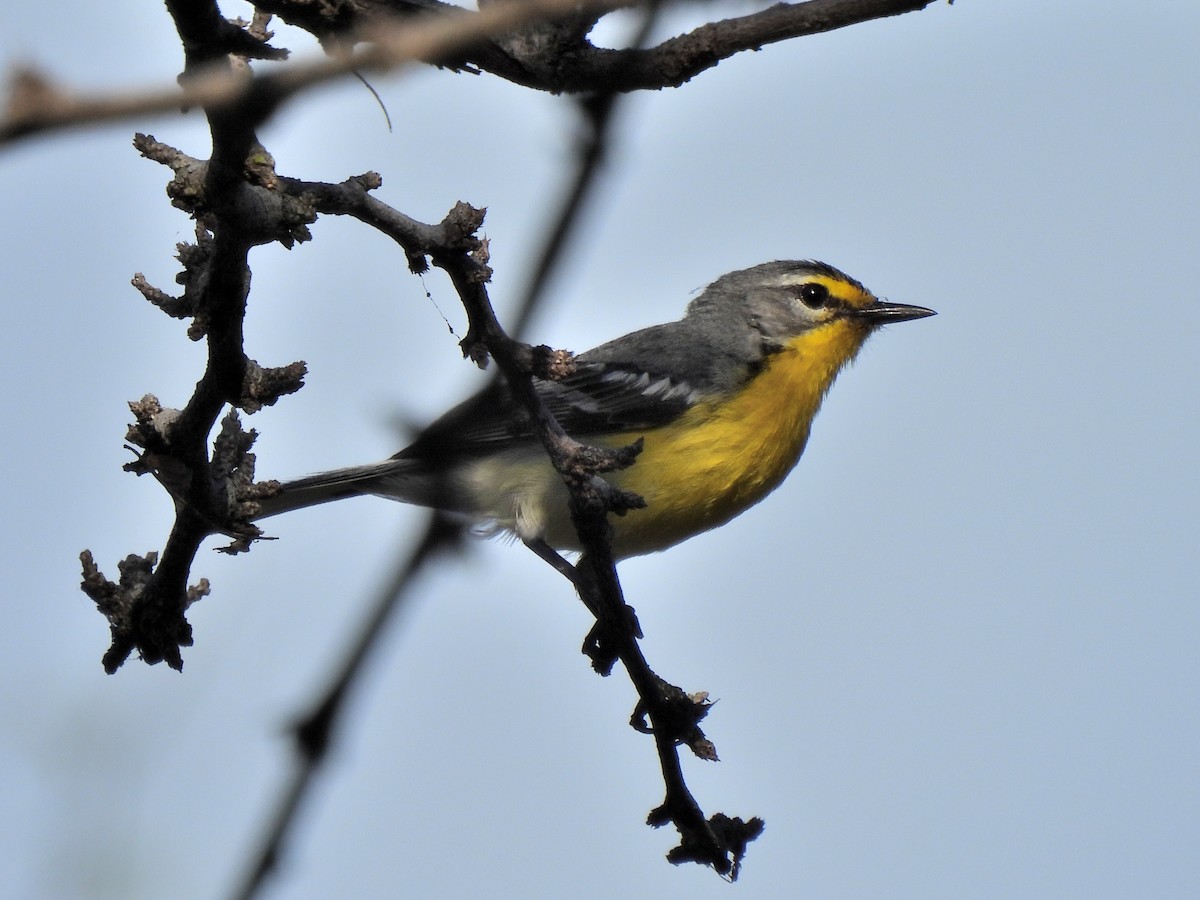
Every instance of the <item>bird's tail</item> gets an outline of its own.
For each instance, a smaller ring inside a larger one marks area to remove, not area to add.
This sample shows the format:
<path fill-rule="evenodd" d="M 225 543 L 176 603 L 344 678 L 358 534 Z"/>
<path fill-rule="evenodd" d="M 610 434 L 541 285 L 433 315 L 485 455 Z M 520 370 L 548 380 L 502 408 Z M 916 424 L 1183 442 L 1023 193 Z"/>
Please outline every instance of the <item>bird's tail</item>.
<path fill-rule="evenodd" d="M 407 502 L 429 506 L 430 474 L 426 466 L 416 460 L 390 459 L 382 462 L 333 470 L 308 476 L 282 484 L 278 494 L 257 501 L 261 511 L 253 518 L 257 520 L 307 507 L 350 497 L 373 494 Z"/>

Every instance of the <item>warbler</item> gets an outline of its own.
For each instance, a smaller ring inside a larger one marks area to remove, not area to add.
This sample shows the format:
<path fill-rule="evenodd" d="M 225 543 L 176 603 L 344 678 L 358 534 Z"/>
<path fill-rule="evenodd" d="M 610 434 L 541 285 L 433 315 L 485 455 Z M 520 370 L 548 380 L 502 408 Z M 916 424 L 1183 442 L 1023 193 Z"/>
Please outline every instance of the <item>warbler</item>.
<path fill-rule="evenodd" d="M 868 337 L 882 325 L 935 315 L 932 309 L 880 300 L 856 280 L 828 264 L 812 261 L 777 261 L 730 273 L 719 278 L 690 303 L 682 319 L 630 333 L 577 356 L 575 371 L 560 381 L 536 380 L 535 388 L 565 430 L 583 443 L 614 449 L 643 438 L 644 448 L 630 467 L 605 475 L 617 487 L 642 496 L 646 507 L 611 517 L 613 556 L 622 558 L 659 551 L 730 521 L 776 488 L 799 460 L 808 440 L 813 419 L 839 371 L 855 357 Z M 284 484 L 279 494 L 264 500 L 258 518 L 355 495 L 372 494 L 460 514 L 531 543 L 566 550 L 581 549 L 569 513 L 567 488 L 531 429 L 528 415 L 500 380 L 449 411 L 421 433 L 411 445 L 386 461 L 321 473 Z"/>

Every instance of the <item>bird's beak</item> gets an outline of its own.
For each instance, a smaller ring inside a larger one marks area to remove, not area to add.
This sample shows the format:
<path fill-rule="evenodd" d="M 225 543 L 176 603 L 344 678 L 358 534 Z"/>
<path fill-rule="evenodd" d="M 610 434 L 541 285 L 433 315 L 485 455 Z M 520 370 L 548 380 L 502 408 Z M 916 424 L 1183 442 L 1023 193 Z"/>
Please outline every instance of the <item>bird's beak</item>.
<path fill-rule="evenodd" d="M 852 314 L 856 318 L 864 320 L 872 326 L 880 326 L 891 323 L 917 319 L 937 315 L 934 310 L 918 306 L 877 300 L 875 304 L 854 310 Z"/>

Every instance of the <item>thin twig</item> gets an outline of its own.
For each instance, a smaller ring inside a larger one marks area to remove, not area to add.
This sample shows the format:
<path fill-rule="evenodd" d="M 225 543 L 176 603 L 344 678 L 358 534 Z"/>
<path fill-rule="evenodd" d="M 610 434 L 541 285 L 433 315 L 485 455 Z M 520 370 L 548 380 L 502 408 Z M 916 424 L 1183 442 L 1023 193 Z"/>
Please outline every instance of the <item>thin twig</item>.
<path fill-rule="evenodd" d="M 430 515 L 422 537 L 376 596 L 369 613 L 321 697 L 297 723 L 291 731 L 295 753 L 295 765 L 290 778 L 279 796 L 275 811 L 265 826 L 259 846 L 232 896 L 241 900 L 249 900 L 260 892 L 285 856 L 289 838 L 296 825 L 301 808 L 312 789 L 331 748 L 338 738 L 346 702 L 360 678 L 367 660 L 382 634 L 408 598 L 415 579 L 425 566 L 444 553 L 461 548 L 462 526 L 435 512 Z"/>
<path fill-rule="evenodd" d="M 466 10 L 399 23 L 377 20 L 354 38 L 364 44 L 356 51 L 288 63 L 275 72 L 250 77 L 215 60 L 216 54 L 192 66 L 183 84 L 115 94 L 93 95 L 60 87 L 49 77 L 29 68 L 18 71 L 12 82 L 5 116 L 0 121 L 0 145 L 47 131 L 158 114 L 178 114 L 179 110 L 197 107 L 209 109 L 253 106 L 272 110 L 301 91 L 361 71 L 394 71 L 420 61 L 438 62 L 453 59 L 477 42 L 528 23 L 569 15 L 579 8 L 581 0 L 501 0 L 473 13 Z M 626 5 L 618 0 L 582 0 L 590 9 L 605 10 Z"/>

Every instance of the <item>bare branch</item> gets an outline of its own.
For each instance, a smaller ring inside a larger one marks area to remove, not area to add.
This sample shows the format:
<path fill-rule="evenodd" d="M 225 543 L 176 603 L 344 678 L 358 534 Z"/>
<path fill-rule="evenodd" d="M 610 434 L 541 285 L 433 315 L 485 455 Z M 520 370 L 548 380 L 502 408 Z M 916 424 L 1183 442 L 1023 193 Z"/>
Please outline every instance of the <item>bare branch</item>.
<path fill-rule="evenodd" d="M 500 327 L 486 290 L 491 274 L 486 240 L 478 237 L 485 211 L 460 202 L 436 225 L 419 222 L 370 195 L 382 179 L 371 171 L 334 185 L 280 176 L 255 131 L 281 104 L 313 85 L 351 73 L 397 69 L 418 61 L 490 73 L 539 90 L 592 93 L 584 105 L 594 129 L 528 292 L 535 299 L 562 248 L 598 170 L 617 93 L 676 85 L 744 49 L 927 7 L 932 0 L 806 0 L 703 26 L 650 48 L 642 47 L 658 4 L 623 0 L 500 0 L 473 12 L 433 0 L 344 0 L 338 3 L 262 0 L 251 24 L 222 19 L 215 2 L 167 1 L 187 57 L 181 86 L 111 97 L 73 94 L 31 70 L 17 75 L 0 132 L 0 144 L 55 128 L 201 106 L 213 132 L 213 157 L 202 161 L 141 134 L 134 141 L 141 154 L 171 168 L 170 200 L 197 220 L 196 242 L 179 246 L 181 296 L 173 296 L 136 276 L 132 282 L 145 298 L 168 315 L 191 319 L 189 337 L 207 342 L 207 368 L 183 409 L 166 409 L 151 394 L 130 405 L 135 418 L 127 438 L 142 451 L 126 470 L 154 474 L 175 502 L 175 522 L 161 554 L 131 555 L 119 563 L 119 582 L 107 580 L 86 550 L 82 555 L 84 589 L 110 623 L 112 642 L 103 663 L 111 673 L 132 653 L 179 668 L 192 635 L 184 612 L 210 589 L 206 580 L 186 583 L 201 542 L 214 533 L 234 538 L 226 552 L 242 552 L 264 535 L 252 522 L 258 501 L 278 488 L 271 482 L 255 484 L 254 430 L 243 430 L 237 410 L 251 413 L 302 387 L 304 363 L 264 368 L 245 354 L 243 326 L 250 281 L 249 253 L 258 244 L 306 241 L 319 214 L 349 215 L 393 238 L 416 273 L 435 265 L 447 271 L 470 319 L 462 353 L 481 365 L 494 358 L 569 491 L 572 519 L 586 552 L 574 568 L 547 547 L 533 547 L 571 580 L 596 621 L 583 646 L 597 671 L 607 675 L 620 660 L 639 694 L 632 724 L 655 739 L 666 792 L 647 820 L 652 826 L 674 823 L 682 838 L 668 859 L 703 863 L 736 879 L 746 845 L 763 830 L 762 820 L 705 815 L 685 783 L 678 748 L 686 744 L 700 759 L 717 760 L 716 749 L 699 726 L 711 707 L 705 694 L 689 694 L 659 677 L 644 659 L 636 613 L 625 601 L 612 556 L 609 517 L 643 506 L 642 498 L 614 488 L 599 476 L 635 463 L 641 441 L 615 451 L 584 446 L 565 433 L 535 390 L 535 378 L 554 379 L 572 371 L 571 354 L 514 340 Z M 254 895 L 276 864 L 293 820 L 332 740 L 343 702 L 377 634 L 418 567 L 459 533 L 435 515 L 424 540 L 380 602 L 330 688 L 295 731 L 300 765 L 242 888 L 242 896 Z M 251 74 L 246 61 L 287 56 L 270 45 L 265 10 L 312 30 L 332 52 L 330 58 L 291 63 L 267 74 Z M 650 6 L 639 42 L 624 50 L 597 49 L 586 38 L 598 19 L 613 9 L 638 5 Z"/>
<path fill-rule="evenodd" d="M 246 871 L 232 896 L 244 900 L 257 895 L 278 867 L 287 849 L 288 839 L 296 823 L 299 810 L 313 787 L 331 748 L 338 737 L 345 704 L 385 626 L 403 606 L 415 577 L 429 563 L 446 553 L 461 550 L 462 526 L 435 512 L 430 514 L 424 535 L 378 595 L 363 625 L 324 692 L 292 728 L 291 736 L 295 753 L 295 766 L 288 784 L 280 796 Z"/>
<path fill-rule="evenodd" d="M 796 37 L 833 30 L 869 20 L 921 10 L 935 0 L 808 0 L 802 3 L 780 4 L 750 15 L 707 24 L 648 49 L 611 49 L 596 47 L 585 38 L 591 22 L 606 12 L 636 4 L 620 0 L 503 0 L 473 12 L 446 4 L 418 18 L 387 13 L 377 4 L 338 3 L 336 16 L 314 15 L 314 3 L 274 1 L 256 5 L 313 32 L 321 40 L 343 49 L 328 58 L 291 63 L 274 73 L 252 76 L 246 71 L 231 71 L 219 62 L 206 69 L 201 61 L 220 59 L 210 46 L 200 61 L 189 63 L 185 85 L 116 94 L 91 95 L 56 84 L 51 76 L 31 68 L 14 74 L 5 114 L 0 121 L 0 146 L 46 131 L 176 112 L 197 106 L 212 110 L 241 106 L 242 115 L 252 110 L 260 122 L 299 91 L 361 71 L 395 71 L 418 61 L 487 72 L 528 87 L 557 93 L 650 90 L 679 86 L 701 72 L 738 53 Z M 257 42 L 254 56 L 278 59 L 285 53 Z M 216 47 L 243 46 L 221 27 Z M 410 0 L 394 4 L 403 11 L 415 5 Z"/>
<path fill-rule="evenodd" d="M 182 108 L 201 107 L 211 111 L 237 108 L 244 115 L 253 109 L 259 122 L 299 91 L 355 72 L 396 70 L 419 61 L 447 62 L 489 37 L 534 21 L 566 16 L 578 9 L 580 0 L 503 0 L 474 13 L 463 11 L 407 23 L 380 20 L 370 23 L 362 33 L 355 33 L 354 42 L 364 44 L 357 51 L 292 63 L 274 73 L 252 77 L 247 70 L 230 70 L 217 50 L 228 45 L 227 30 L 212 23 L 217 34 L 208 46 L 195 33 L 195 21 L 185 18 L 189 30 L 184 47 L 205 48 L 189 59 L 182 87 L 170 86 L 121 94 L 91 95 L 56 85 L 49 76 L 28 68 L 17 72 L 12 80 L 5 114 L 0 123 L 0 146 L 46 131 L 157 114 L 177 114 Z M 626 5 L 618 0 L 583 0 L 586 6 L 601 11 Z M 170 4 L 188 10 L 191 4 Z"/>
<path fill-rule="evenodd" d="M 499 35 L 494 40 L 479 43 L 457 59 L 444 59 L 439 62 L 483 71 L 527 87 L 557 93 L 650 90 L 676 87 L 735 54 L 797 37 L 830 31 L 871 20 L 922 10 L 935 0 L 807 0 L 795 3 L 777 3 L 755 13 L 709 23 L 650 48 L 613 49 L 597 47 L 586 38 L 602 7 L 580 4 L 578 17 L 557 17 Z M 326 41 L 355 41 L 377 23 L 417 15 L 416 7 L 460 15 L 475 15 L 436 0 L 355 0 L 337 4 L 335 13 L 314 10 L 315 5 L 304 0 L 259 0 L 256 5 Z"/>
<path fill-rule="evenodd" d="M 496 318 L 485 291 L 489 274 L 485 245 L 472 236 L 482 222 L 482 213 L 460 203 L 438 227 L 422 225 L 368 195 L 366 189 L 378 183 L 364 176 L 335 186 L 286 181 L 289 190 L 307 195 L 319 210 L 352 215 L 380 229 L 404 246 L 411 262 L 425 252 L 450 275 L 471 322 L 463 353 L 481 361 L 489 355 L 496 360 L 512 391 L 527 409 L 535 431 L 568 487 L 573 519 L 586 555 L 574 570 L 564 561 L 555 566 L 572 580 L 597 621 L 583 648 L 599 672 L 606 675 L 620 658 L 639 696 L 637 719 L 650 722 L 641 728 L 654 736 L 666 789 L 664 802 L 649 815 L 650 825 L 674 823 L 682 839 L 670 857 L 674 862 L 698 861 L 734 878 L 747 843 L 762 830 L 761 819 L 742 820 L 722 815 L 708 820 L 685 784 L 677 749 L 684 743 L 700 758 L 716 760 L 716 751 L 698 726 L 709 707 L 704 695 L 690 695 L 663 680 L 650 668 L 637 642 L 641 635 L 633 610 L 625 604 L 611 551 L 608 513 L 622 513 L 644 505 L 640 498 L 613 488 L 596 475 L 633 464 L 641 445 L 607 451 L 582 445 L 565 433 L 533 388 L 533 374 L 553 378 L 552 366 L 566 363 L 547 348 L 534 348 L 508 337 Z M 553 550 L 533 548 L 554 564 Z"/>

